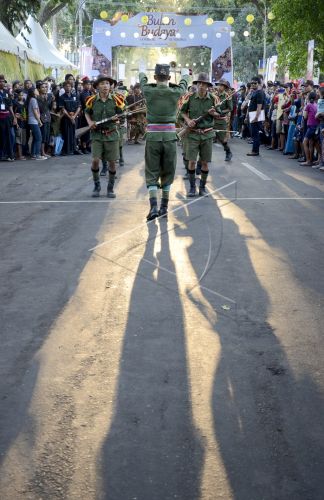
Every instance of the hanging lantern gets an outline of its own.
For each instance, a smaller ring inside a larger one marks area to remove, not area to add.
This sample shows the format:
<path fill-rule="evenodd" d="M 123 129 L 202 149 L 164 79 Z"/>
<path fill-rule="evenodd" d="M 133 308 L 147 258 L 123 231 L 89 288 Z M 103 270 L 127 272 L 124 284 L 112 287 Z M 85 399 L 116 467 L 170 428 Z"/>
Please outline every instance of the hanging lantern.
<path fill-rule="evenodd" d="M 254 15 L 250 14 L 246 16 L 246 19 L 248 23 L 252 23 L 253 22 L 255 18 L 254 19 Z"/>
<path fill-rule="evenodd" d="M 102 19 L 106 19 L 108 18 L 108 14 L 107 11 L 101 11 L 100 14 L 100 18 Z"/>
<path fill-rule="evenodd" d="M 233 31 L 232 32 L 231 30 L 230 35 L 232 38 L 235 36 L 235 32 Z"/>
<path fill-rule="evenodd" d="M 226 22 L 230 25 L 234 24 L 234 18 L 232 16 L 228 16 L 230 17 L 227 17 Z"/>
<path fill-rule="evenodd" d="M 126 14 L 123 14 L 121 17 L 121 21 L 123 22 L 127 22 L 129 18 L 130 17 Z"/>
<path fill-rule="evenodd" d="M 268 17 L 269 20 L 274 20 L 275 18 L 275 14 L 273 12 L 269 12 L 267 17 Z"/>
<path fill-rule="evenodd" d="M 249 31 L 244 31 L 243 35 L 246 37 L 250 36 L 249 35 Z"/>
<path fill-rule="evenodd" d="M 184 21 L 184 23 L 186 26 L 190 26 L 192 24 L 192 20 L 190 18 L 186 18 Z"/>
<path fill-rule="evenodd" d="M 149 16 L 145 15 L 141 17 L 141 21 L 143 25 L 144 23 L 144 25 L 148 23 L 148 17 Z"/>
<path fill-rule="evenodd" d="M 210 26 L 211 25 L 212 25 L 214 21 L 213 20 L 212 18 L 207 18 L 206 21 L 206 25 Z"/>
<path fill-rule="evenodd" d="M 170 20 L 168 16 L 164 16 L 162 19 L 162 24 L 167 25 L 169 24 Z"/>
<path fill-rule="evenodd" d="M 217 37 L 215 38 L 219 38 L 218 39 L 222 37 L 220 36 L 222 36 L 220 32 L 217 32 L 215 36 Z"/>

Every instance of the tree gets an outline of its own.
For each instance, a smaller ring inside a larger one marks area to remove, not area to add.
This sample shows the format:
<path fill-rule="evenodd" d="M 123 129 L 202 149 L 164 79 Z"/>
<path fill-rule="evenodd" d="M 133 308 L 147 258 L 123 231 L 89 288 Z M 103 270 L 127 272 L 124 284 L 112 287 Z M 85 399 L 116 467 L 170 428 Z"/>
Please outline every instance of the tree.
<path fill-rule="evenodd" d="M 13 34 L 15 34 L 16 26 L 20 25 L 25 22 L 29 14 L 35 15 L 39 9 L 41 4 L 41 0 L 16 0 L 13 2 L 6 0 L 0 0 L 0 20 L 9 31 Z"/>
<path fill-rule="evenodd" d="M 307 64 L 307 56 L 308 40 L 315 40 L 314 60 L 316 60 L 320 68 L 324 68 L 324 13 L 322 0 L 290 0 L 274 0 L 272 3 L 272 12 L 275 14 L 274 25 L 280 36 L 280 40 L 278 44 L 279 66 L 288 69 L 292 77 L 299 77 L 305 75 Z"/>

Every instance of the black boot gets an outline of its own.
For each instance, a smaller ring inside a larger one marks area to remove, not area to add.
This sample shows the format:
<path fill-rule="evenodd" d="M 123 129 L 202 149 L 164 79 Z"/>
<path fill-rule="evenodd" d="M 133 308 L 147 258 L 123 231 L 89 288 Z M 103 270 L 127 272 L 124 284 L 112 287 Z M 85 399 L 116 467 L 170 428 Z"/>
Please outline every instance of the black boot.
<path fill-rule="evenodd" d="M 231 161 L 232 157 L 233 156 L 231 151 L 230 150 L 229 146 L 226 143 L 224 146 L 224 150 L 226 154 L 225 157 L 225 161 Z"/>
<path fill-rule="evenodd" d="M 115 172 L 113 172 L 109 171 L 109 179 L 107 187 L 107 197 L 110 198 L 116 198 L 116 194 L 114 192 L 114 188 L 115 176 L 116 178 Z"/>
<path fill-rule="evenodd" d="M 147 216 L 147 221 L 149 221 L 153 220 L 158 217 L 159 217 L 159 212 L 157 206 L 157 199 L 155 198 L 150 198 L 150 210 Z"/>
<path fill-rule="evenodd" d="M 195 175 L 195 171 L 189 171 L 189 175 L 190 187 L 188 194 L 187 192 L 187 197 L 195 197 L 196 195 L 196 184 Z"/>
<path fill-rule="evenodd" d="M 105 177 L 107 174 L 107 161 L 102 161 L 102 168 L 100 173 L 100 177 L 101 176 Z"/>
<path fill-rule="evenodd" d="M 162 217 L 167 218 L 168 214 L 168 201 L 170 200 L 162 198 L 161 201 L 161 206 L 159 212 L 159 216 Z"/>
<path fill-rule="evenodd" d="M 206 190 L 206 189 L 205 185 L 206 186 L 205 182 L 201 181 L 200 180 L 199 191 L 199 196 L 207 196 L 208 194 Z"/>
<path fill-rule="evenodd" d="M 92 195 L 92 197 L 99 197 L 100 195 L 101 188 L 100 181 L 95 181 L 94 183 L 94 187 Z"/>

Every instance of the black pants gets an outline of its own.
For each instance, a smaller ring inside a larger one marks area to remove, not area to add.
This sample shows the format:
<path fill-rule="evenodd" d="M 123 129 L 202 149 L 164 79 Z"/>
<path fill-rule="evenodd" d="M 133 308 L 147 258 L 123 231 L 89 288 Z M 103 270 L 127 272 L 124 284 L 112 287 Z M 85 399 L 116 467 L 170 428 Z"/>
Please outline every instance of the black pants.
<path fill-rule="evenodd" d="M 256 122 L 250 124 L 252 137 L 253 143 L 252 148 L 252 152 L 257 153 L 259 153 L 260 141 L 260 136 L 259 132 L 261 128 L 262 122 Z"/>
<path fill-rule="evenodd" d="M 10 117 L 0 120 L 0 157 L 3 158 L 9 157 L 10 158 L 14 158 L 14 154 L 12 144 L 11 142 Z"/>

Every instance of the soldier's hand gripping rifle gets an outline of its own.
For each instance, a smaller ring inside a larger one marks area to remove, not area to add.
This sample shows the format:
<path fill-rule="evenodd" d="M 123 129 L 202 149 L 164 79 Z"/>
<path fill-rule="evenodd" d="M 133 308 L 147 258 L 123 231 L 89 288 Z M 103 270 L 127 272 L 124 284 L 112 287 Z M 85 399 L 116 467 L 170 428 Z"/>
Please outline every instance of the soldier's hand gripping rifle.
<path fill-rule="evenodd" d="M 221 100 L 220 100 L 218 95 L 214 94 L 213 94 L 215 102 L 214 106 L 211 109 L 215 110 L 217 114 L 218 114 L 225 117 L 227 113 L 223 112 L 220 107 L 222 103 L 227 101 L 231 99 L 236 92 L 235 89 L 234 91 L 228 92 L 227 91 L 226 98 Z M 187 125 L 186 125 L 180 129 L 177 133 L 177 135 L 179 139 L 183 138 L 186 134 L 190 132 L 190 130 L 194 128 L 192 126 L 191 128 Z M 208 112 L 204 114 L 196 119 L 192 120 L 196 122 L 196 125 L 201 121 L 210 115 L 209 110 Z"/>
<path fill-rule="evenodd" d="M 75 137 L 78 138 L 80 137 L 90 130 L 91 128 L 96 130 L 100 130 L 104 124 L 114 121 L 118 121 L 120 118 L 125 117 L 127 118 L 135 114 L 146 112 L 146 107 L 143 107 L 138 109 L 134 111 L 126 111 L 120 114 L 117 114 L 113 116 L 96 122 L 95 121 L 93 126 L 87 126 L 77 129 L 75 133 Z"/>
<path fill-rule="evenodd" d="M 195 127 L 190 127 L 190 126 L 186 124 L 181 129 L 177 129 L 179 130 L 177 133 L 178 138 L 181 139 L 188 133 L 192 130 L 194 130 Z M 195 122 L 195 126 L 209 116 L 212 116 L 209 111 L 207 112 L 195 119 L 191 119 L 191 121 Z M 215 107 L 212 107 L 211 110 L 215 110 Z"/>

